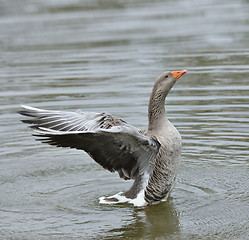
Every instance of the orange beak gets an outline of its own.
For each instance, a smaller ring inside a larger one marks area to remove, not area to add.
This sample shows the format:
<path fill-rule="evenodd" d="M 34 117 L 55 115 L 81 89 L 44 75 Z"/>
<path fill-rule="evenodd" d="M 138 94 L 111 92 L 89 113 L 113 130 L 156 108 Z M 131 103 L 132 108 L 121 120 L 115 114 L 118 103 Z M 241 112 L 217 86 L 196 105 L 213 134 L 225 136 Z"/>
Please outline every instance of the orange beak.
<path fill-rule="evenodd" d="M 187 72 L 187 70 L 182 70 L 180 71 L 172 71 L 171 74 L 173 75 L 176 80 L 180 78 L 181 76 Z"/>

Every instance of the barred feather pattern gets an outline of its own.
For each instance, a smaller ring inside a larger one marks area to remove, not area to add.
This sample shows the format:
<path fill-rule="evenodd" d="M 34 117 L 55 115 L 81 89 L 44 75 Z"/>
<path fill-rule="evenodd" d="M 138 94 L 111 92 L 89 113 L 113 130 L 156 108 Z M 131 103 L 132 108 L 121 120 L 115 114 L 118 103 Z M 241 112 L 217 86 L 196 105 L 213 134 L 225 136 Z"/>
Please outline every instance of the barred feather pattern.
<path fill-rule="evenodd" d="M 158 202 L 167 197 L 171 191 L 174 186 L 176 178 L 176 175 L 179 163 L 180 158 L 181 144 L 180 139 L 174 139 L 175 141 L 169 141 L 161 147 L 157 156 L 155 163 L 154 169 L 149 179 L 148 185 L 145 190 L 145 196 L 144 194 L 145 201 L 149 204 Z"/>

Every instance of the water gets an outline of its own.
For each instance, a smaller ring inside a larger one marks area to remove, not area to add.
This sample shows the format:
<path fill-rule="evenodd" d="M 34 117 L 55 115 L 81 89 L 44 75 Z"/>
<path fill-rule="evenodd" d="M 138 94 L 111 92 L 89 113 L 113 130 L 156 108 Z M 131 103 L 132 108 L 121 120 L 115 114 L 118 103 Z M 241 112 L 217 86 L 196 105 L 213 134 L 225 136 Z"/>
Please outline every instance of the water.
<path fill-rule="evenodd" d="M 1 157 L 0 162 L 0 239 L 248 239 L 249 194 L 248 190 L 249 120 L 249 64 L 249 44 L 248 39 L 249 1 L 207 1 L 184 0 L 166 1 L 80 1 L 76 0 L 66 1 L 0 0 L 0 79 L 1 83 L 0 108 Z M 17 113 L 20 104 L 28 104 L 35 107 L 51 109 L 101 111 L 111 112 L 137 127 L 147 128 L 147 105 L 151 89 L 155 79 L 162 71 L 188 69 L 188 74 L 183 76 L 171 92 L 167 100 L 167 113 L 170 119 L 180 131 L 183 138 L 182 161 L 177 183 L 168 201 L 152 206 L 137 208 L 126 204 L 110 206 L 98 204 L 98 197 L 128 189 L 131 184 L 104 170 L 90 159 L 86 154 L 76 150 L 58 149 L 35 141 Z"/>

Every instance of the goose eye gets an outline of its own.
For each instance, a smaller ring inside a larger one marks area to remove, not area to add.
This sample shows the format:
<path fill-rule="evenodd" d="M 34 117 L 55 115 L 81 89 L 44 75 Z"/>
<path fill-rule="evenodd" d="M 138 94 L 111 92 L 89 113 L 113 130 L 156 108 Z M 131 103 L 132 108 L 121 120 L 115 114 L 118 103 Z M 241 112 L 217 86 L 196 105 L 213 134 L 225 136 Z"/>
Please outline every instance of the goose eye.
<path fill-rule="evenodd" d="M 168 78 L 168 74 L 167 76 L 164 77 L 167 78 Z"/>

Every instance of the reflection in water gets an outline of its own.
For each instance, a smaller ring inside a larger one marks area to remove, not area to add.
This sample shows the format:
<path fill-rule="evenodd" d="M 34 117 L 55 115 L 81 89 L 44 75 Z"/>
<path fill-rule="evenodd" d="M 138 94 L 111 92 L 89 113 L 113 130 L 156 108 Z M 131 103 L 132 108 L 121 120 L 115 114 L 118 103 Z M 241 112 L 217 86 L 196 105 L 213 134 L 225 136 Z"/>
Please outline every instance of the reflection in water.
<path fill-rule="evenodd" d="M 179 218 L 177 213 L 174 208 L 172 199 L 169 196 L 169 199 L 156 205 L 152 205 L 142 208 L 135 208 L 131 218 L 130 222 L 126 222 L 123 227 L 118 229 L 114 229 L 109 232 L 116 233 L 117 239 L 154 239 L 163 237 L 163 239 L 170 236 L 171 234 L 179 232 L 180 229 L 179 224 Z"/>
<path fill-rule="evenodd" d="M 167 236 L 171 234 L 179 231 L 179 218 L 175 209 L 174 208 L 172 199 L 169 198 L 167 202 L 163 202 L 157 205 L 149 206 L 145 209 L 145 213 L 146 219 L 148 223 L 147 234 L 144 236 L 149 236 L 148 239 L 153 238 L 151 239 L 158 237 Z"/>

